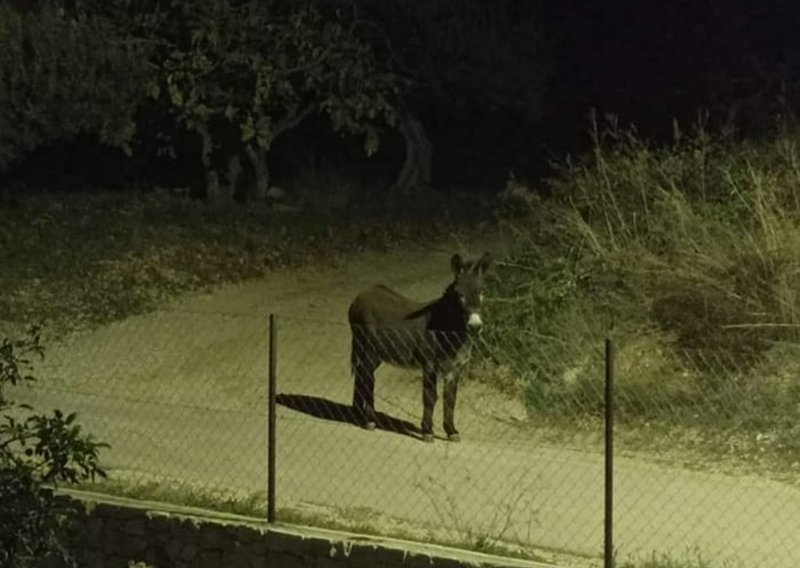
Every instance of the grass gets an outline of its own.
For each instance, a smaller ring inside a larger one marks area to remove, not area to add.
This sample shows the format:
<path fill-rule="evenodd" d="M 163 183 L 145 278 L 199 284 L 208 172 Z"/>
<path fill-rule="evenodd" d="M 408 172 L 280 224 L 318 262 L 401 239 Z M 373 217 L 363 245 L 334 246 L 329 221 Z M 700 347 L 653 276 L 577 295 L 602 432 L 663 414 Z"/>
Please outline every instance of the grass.
<path fill-rule="evenodd" d="M 468 533 L 461 534 L 457 531 L 435 527 L 420 527 L 398 519 L 389 518 L 376 510 L 364 507 L 278 507 L 275 517 L 282 523 L 310 526 L 373 536 L 417 541 L 502 556 L 542 561 L 542 556 L 518 544 L 495 538 Z M 258 492 L 246 495 L 229 491 L 215 491 L 204 487 L 166 481 L 131 481 L 115 479 L 107 479 L 102 481 L 80 483 L 74 488 L 88 491 L 138 500 L 166 503 L 199 508 L 261 519 L 266 519 L 266 492 Z"/>
<path fill-rule="evenodd" d="M 326 507 L 303 506 L 299 507 L 278 507 L 276 517 L 280 523 L 342 531 L 372 536 L 422 542 L 494 555 L 561 565 L 576 557 L 568 551 L 552 550 L 534 550 L 503 539 L 501 535 L 496 538 L 467 531 L 462 533 L 454 530 L 411 525 L 399 519 L 389 518 L 375 510 L 363 507 Z M 131 482 L 108 479 L 101 482 L 80 484 L 79 489 L 134 499 L 193 507 L 259 519 L 266 519 L 266 498 L 263 491 L 244 496 L 184 484 L 179 486 L 164 482 Z M 709 568 L 713 565 L 696 552 L 691 560 L 679 560 L 667 555 L 654 553 L 650 557 L 618 562 L 619 568 Z M 581 567 L 594 562 L 590 557 L 580 557 Z M 723 564 L 723 568 L 741 568 L 735 564 Z M 442 527 L 458 519 L 443 520 Z"/>
<path fill-rule="evenodd" d="M 487 337 L 497 363 L 517 371 L 530 409 L 537 418 L 599 417 L 602 410 L 603 340 L 612 336 L 617 346 L 616 392 L 620 430 L 632 432 L 627 441 L 646 450 L 655 444 L 651 434 L 659 431 L 668 440 L 717 456 L 762 463 L 795 473 L 800 459 L 800 430 L 796 421 L 800 392 L 796 380 L 800 350 L 800 147 L 792 132 L 780 132 L 771 140 L 752 143 L 712 137 L 698 126 L 689 136 L 677 133 L 673 146 L 655 148 L 612 123 L 603 130 L 595 127 L 595 153 L 578 163 L 566 163 L 549 183 L 552 199 L 537 199 L 512 179 L 504 196 L 518 216 L 510 223 L 519 235 L 516 252 L 498 268 L 488 318 L 496 324 Z"/>
<path fill-rule="evenodd" d="M 169 503 L 190 507 L 194 507 L 252 517 L 266 518 L 266 492 L 256 492 L 245 496 L 231 491 L 213 491 L 205 487 L 163 480 L 155 481 L 131 481 L 110 478 L 101 481 L 83 482 L 74 486 L 78 489 L 138 500 Z"/>
<path fill-rule="evenodd" d="M 682 560 L 677 560 L 665 555 L 657 555 L 653 554 L 650 558 L 633 562 L 625 562 L 620 564 L 618 568 L 711 568 L 712 564 L 703 559 L 699 554 L 695 560 L 686 561 Z M 723 564 L 723 568 L 734 568 L 735 565 L 727 564 Z"/>
<path fill-rule="evenodd" d="M 260 276 L 281 268 L 341 262 L 347 253 L 365 248 L 387 249 L 415 239 L 424 240 L 468 228 L 487 215 L 477 201 L 458 208 L 459 202 L 434 195 L 410 197 L 411 209 L 399 203 L 388 209 L 377 206 L 378 200 L 352 199 L 343 203 L 339 197 L 308 196 L 298 211 L 280 211 L 265 203 L 213 207 L 171 193 L 159 192 L 146 194 L 39 195 L 0 200 L 0 290 L 0 320 L 25 324 L 44 320 L 50 330 L 62 331 L 105 323 L 154 308 L 161 301 L 184 292 Z"/>

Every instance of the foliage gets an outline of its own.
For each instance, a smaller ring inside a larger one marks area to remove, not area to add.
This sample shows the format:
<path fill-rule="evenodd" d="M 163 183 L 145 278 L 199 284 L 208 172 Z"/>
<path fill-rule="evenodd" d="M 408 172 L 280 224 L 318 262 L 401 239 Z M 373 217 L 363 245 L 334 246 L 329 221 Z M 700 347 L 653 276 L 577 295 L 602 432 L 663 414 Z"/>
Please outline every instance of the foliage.
<path fill-rule="evenodd" d="M 364 249 L 385 250 L 413 240 L 425 241 L 455 232 L 472 231 L 481 220 L 482 206 L 458 196 L 436 200 L 413 198 L 380 208 L 375 200 L 338 204 L 325 200 L 298 202 L 299 210 L 278 211 L 261 202 L 246 207 L 218 207 L 162 190 L 149 194 L 120 194 L 27 196 L 0 210 L 0 289 L 0 319 L 17 322 L 47 320 L 51 332 L 96 325 L 146 311 L 175 294 L 260 276 L 288 267 L 341 263 L 347 254 Z"/>
<path fill-rule="evenodd" d="M 787 372 L 796 356 L 800 325 L 800 198 L 800 150 L 792 133 L 779 133 L 771 142 L 748 143 L 710 136 L 700 124 L 688 136 L 677 130 L 673 145 L 654 147 L 640 139 L 632 129 L 620 129 L 612 119 L 606 129 L 594 128 L 594 154 L 579 162 L 567 162 L 549 183 L 553 198 L 536 203 L 530 220 L 511 220 L 520 235 L 518 250 L 498 271 L 491 319 L 499 324 L 489 337 L 503 357 L 527 379 L 528 404 L 538 414 L 598 416 L 602 409 L 602 347 L 605 336 L 615 338 L 618 348 L 618 401 L 620 421 L 643 424 L 667 423 L 684 428 L 698 428 L 720 448 L 741 448 L 732 436 L 759 441 L 755 452 L 772 450 L 790 460 L 797 459 L 796 428 L 790 419 L 800 399 Z"/>
<path fill-rule="evenodd" d="M 29 405 L 12 401 L 8 394 L 35 380 L 29 373 L 32 356 L 43 356 L 38 328 L 32 328 L 24 339 L 4 339 L 0 345 L 0 501 L 3 505 L 0 515 L 0 565 L 11 568 L 40 566 L 46 559 L 54 559 L 63 565 L 77 566 L 69 547 L 72 523 L 79 511 L 70 499 L 55 494 L 52 487 L 62 483 L 73 483 L 105 475 L 98 463 L 98 450 L 103 446 L 82 432 L 74 413 L 66 415 L 57 409 L 51 414 L 35 413 Z"/>
<path fill-rule="evenodd" d="M 667 555 L 653 554 L 649 557 L 633 561 L 626 561 L 620 564 L 620 568 L 709 568 L 712 564 L 706 560 L 697 551 L 696 557 L 686 560 L 682 560 L 675 559 Z"/>
<path fill-rule="evenodd" d="M 799 150 L 791 138 L 785 135 L 769 145 L 732 144 L 724 140 L 713 140 L 701 129 L 686 140 L 678 135 L 673 148 L 651 149 L 632 134 L 612 127 L 606 131 L 607 143 L 598 138 L 593 162 L 572 167 L 556 188 L 571 208 L 565 226 L 592 277 L 586 284 L 587 289 L 609 289 L 605 281 L 616 279 L 630 299 L 640 301 L 649 308 L 646 313 L 663 331 L 674 334 L 679 347 L 713 349 L 750 356 L 765 351 L 774 340 L 795 340 L 800 305 L 792 290 L 796 288 L 798 258 L 796 221 L 800 218 L 800 203 L 796 196 Z"/>
<path fill-rule="evenodd" d="M 379 70 L 369 47 L 358 41 L 350 28 L 334 18 L 323 18 L 313 7 L 293 5 L 284 10 L 269 2 L 244 2 L 205 0 L 189 4 L 175 0 L 164 2 L 137 2 L 121 0 L 111 3 L 83 2 L 83 11 L 112 19 L 127 28 L 129 34 L 155 44 L 150 62 L 155 66 L 155 81 L 149 85 L 152 101 L 139 116 L 162 144 L 162 150 L 173 156 L 178 150 L 177 142 L 184 135 L 193 136 L 200 160 L 208 169 L 221 169 L 226 160 L 243 152 L 247 156 L 268 151 L 276 139 L 315 112 L 329 115 L 335 130 L 365 135 L 365 151 L 371 155 L 378 147 L 378 124 L 393 121 L 393 98 L 397 87 L 392 76 Z"/>
<path fill-rule="evenodd" d="M 87 134 L 107 144 L 126 149 L 134 133 L 133 114 L 145 94 L 144 87 L 149 72 L 143 62 L 143 50 L 141 45 L 121 41 L 112 28 L 103 21 L 64 17 L 54 10 L 45 9 L 38 13 L 20 14 L 3 3 L 0 7 L 0 80 L 0 170 L 4 170 L 17 159 L 46 144 L 67 142 L 79 134 Z"/>

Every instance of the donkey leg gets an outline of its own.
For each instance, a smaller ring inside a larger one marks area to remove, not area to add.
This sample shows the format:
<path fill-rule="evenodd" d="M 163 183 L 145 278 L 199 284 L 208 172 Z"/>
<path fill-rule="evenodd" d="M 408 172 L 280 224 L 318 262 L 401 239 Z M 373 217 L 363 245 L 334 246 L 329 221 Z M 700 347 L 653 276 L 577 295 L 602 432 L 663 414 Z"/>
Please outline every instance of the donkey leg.
<path fill-rule="evenodd" d="M 449 441 L 457 442 L 460 441 L 460 436 L 454 424 L 454 411 L 456 402 L 458 385 L 458 375 L 451 371 L 444 375 L 443 399 L 444 429 Z"/>
<path fill-rule="evenodd" d="M 376 420 L 374 406 L 374 372 L 377 367 L 365 351 L 359 339 L 354 336 L 352 344 L 351 362 L 354 379 L 353 402 L 353 410 L 357 424 L 371 430 L 376 427 Z"/>
<path fill-rule="evenodd" d="M 374 372 L 362 366 L 356 370 L 353 400 L 353 408 L 359 425 L 371 430 L 376 428 L 376 415 L 374 407 Z"/>
<path fill-rule="evenodd" d="M 360 365 L 354 365 L 353 368 L 354 385 L 353 390 L 353 396 L 352 407 L 358 418 L 363 411 L 364 403 L 364 397 L 363 374 L 360 368 Z"/>
<path fill-rule="evenodd" d="M 375 385 L 374 366 L 365 364 L 358 369 L 354 394 L 354 398 L 357 398 L 357 405 L 354 405 L 359 423 L 368 430 L 372 430 L 376 428 L 377 419 L 374 404 L 374 389 Z"/>
<path fill-rule="evenodd" d="M 364 404 L 364 410 L 365 420 L 364 427 L 369 430 L 375 430 L 377 423 L 377 418 L 374 403 L 375 375 L 374 375 L 377 365 L 370 365 L 370 366 L 365 374 L 364 387 L 364 393 L 365 397 Z"/>
<path fill-rule="evenodd" d="M 351 370 L 354 382 L 352 407 L 356 419 L 359 423 L 363 422 L 362 417 L 364 405 L 363 364 L 364 355 L 360 339 L 354 331 L 351 344 Z"/>
<path fill-rule="evenodd" d="M 434 441 L 433 430 L 433 415 L 435 404 L 437 400 L 437 372 L 432 369 L 425 369 L 423 372 L 423 409 L 422 428 L 423 439 L 428 442 Z"/>

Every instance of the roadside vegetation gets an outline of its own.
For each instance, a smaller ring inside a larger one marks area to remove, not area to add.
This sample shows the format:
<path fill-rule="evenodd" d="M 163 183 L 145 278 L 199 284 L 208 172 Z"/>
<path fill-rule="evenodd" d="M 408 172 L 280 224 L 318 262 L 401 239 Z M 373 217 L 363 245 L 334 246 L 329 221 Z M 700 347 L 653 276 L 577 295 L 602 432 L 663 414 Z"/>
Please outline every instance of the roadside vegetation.
<path fill-rule="evenodd" d="M 0 288 L 0 319 L 10 323 L 45 322 L 50 334 L 116 320 L 151 309 L 177 294 L 264 275 L 276 270 L 342 262 L 348 253 L 364 249 L 386 249 L 413 240 L 424 241 L 456 231 L 467 231 L 481 222 L 481 204 L 436 197 L 416 198 L 385 208 L 374 201 L 334 204 L 325 194 L 300 196 L 296 211 L 277 210 L 269 203 L 217 206 L 171 193 L 160 192 L 147 194 L 126 193 L 20 197 L 0 206 Z"/>
<path fill-rule="evenodd" d="M 36 409 L 18 399 L 24 393 L 24 388 L 36 380 L 31 374 L 33 359 L 42 357 L 44 352 L 38 329 L 32 328 L 23 336 L 14 338 L 4 337 L 0 343 L 0 501 L 3 505 L 0 511 L 0 565 L 9 568 L 32 568 L 46 566 L 79 567 L 80 554 L 74 550 L 82 537 L 78 521 L 83 513 L 81 506 L 64 495 L 56 493 L 56 488 L 105 477 L 105 472 L 99 463 L 99 452 L 105 446 L 81 429 L 74 413 Z"/>
<path fill-rule="evenodd" d="M 516 558 L 557 565 L 601 566 L 602 559 L 579 555 L 564 550 L 533 548 L 528 544 L 512 538 L 496 527 L 482 534 L 461 526 L 457 517 L 448 514 L 438 526 L 420 526 L 402 519 L 389 517 L 377 510 L 365 507 L 330 507 L 307 505 L 298 507 L 279 507 L 275 514 L 280 523 L 321 528 L 395 539 L 402 539 L 463 549 L 493 555 Z M 101 483 L 82 483 L 80 489 L 88 491 L 96 490 L 135 500 L 174 504 L 183 507 L 192 507 L 250 518 L 262 519 L 266 517 L 266 496 L 264 492 L 244 496 L 230 492 L 220 492 L 182 484 L 180 488 L 163 482 L 149 482 L 133 483 L 108 480 Z M 618 562 L 619 568 L 710 568 L 711 564 L 698 553 L 689 559 L 676 559 L 664 554 L 654 553 L 646 557 Z M 740 568 L 735 563 L 728 568 Z"/>
<path fill-rule="evenodd" d="M 603 341 L 608 336 L 616 342 L 616 388 L 621 449 L 665 450 L 676 444 L 731 459 L 767 463 L 793 473 L 800 464 L 800 433 L 796 419 L 800 398 L 797 380 L 800 330 L 800 146 L 793 132 L 785 131 L 769 140 L 748 143 L 711 135 L 700 125 L 685 134 L 676 128 L 672 145 L 654 147 L 613 123 L 594 127 L 594 153 L 578 161 L 564 163 L 549 184 L 551 199 L 544 200 L 512 180 L 503 195 L 506 208 L 518 216 L 509 222 L 519 236 L 515 253 L 500 266 L 494 285 L 489 343 L 503 353 L 502 362 L 521 372 L 508 374 L 524 394 L 533 419 L 561 419 L 595 428 L 602 411 Z"/>

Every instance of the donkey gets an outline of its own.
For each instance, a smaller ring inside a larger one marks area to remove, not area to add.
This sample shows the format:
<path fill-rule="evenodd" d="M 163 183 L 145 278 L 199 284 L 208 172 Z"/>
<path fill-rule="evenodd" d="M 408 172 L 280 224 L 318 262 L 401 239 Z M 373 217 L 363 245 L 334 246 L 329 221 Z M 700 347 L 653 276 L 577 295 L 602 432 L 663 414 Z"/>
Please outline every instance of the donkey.
<path fill-rule="evenodd" d="M 493 264 L 491 256 L 488 252 L 476 261 L 465 262 L 457 253 L 450 260 L 455 279 L 438 299 L 427 302 L 415 302 L 382 285 L 377 285 L 361 293 L 350 305 L 348 315 L 352 335 L 351 366 L 354 379 L 353 408 L 359 424 L 370 430 L 376 428 L 376 415 L 374 405 L 375 370 L 384 362 L 403 368 L 420 368 L 423 373 L 423 414 L 421 428 L 424 441 L 433 441 L 433 412 L 437 397 L 437 377 L 443 376 L 444 419 L 443 425 L 449 441 L 460 441 L 460 436 L 454 424 L 454 413 L 458 384 L 458 372 L 469 356 L 470 331 L 479 331 L 482 325 L 480 310 L 483 299 L 484 276 Z"/>

